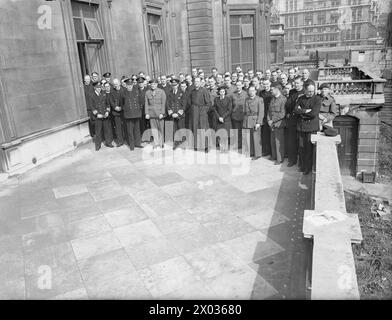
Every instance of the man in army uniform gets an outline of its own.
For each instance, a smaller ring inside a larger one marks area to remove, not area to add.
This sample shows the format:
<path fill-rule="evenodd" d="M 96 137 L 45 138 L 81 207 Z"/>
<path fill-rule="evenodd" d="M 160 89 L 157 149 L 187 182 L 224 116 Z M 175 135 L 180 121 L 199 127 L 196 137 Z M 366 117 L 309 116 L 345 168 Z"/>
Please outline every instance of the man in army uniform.
<path fill-rule="evenodd" d="M 166 101 L 166 95 L 164 90 L 158 88 L 158 83 L 157 79 L 152 79 L 150 82 L 150 89 L 146 91 L 145 98 L 145 118 L 150 121 L 152 132 L 154 139 L 154 147 L 164 147 L 164 121 Z"/>
<path fill-rule="evenodd" d="M 338 115 L 338 111 L 337 106 L 335 102 L 335 100 L 330 94 L 330 88 L 328 84 L 327 83 L 323 83 L 319 88 L 321 91 L 320 95 L 322 98 L 322 103 L 319 116 L 320 124 L 320 130 L 322 130 L 323 126 L 326 126 L 333 127 L 333 122 L 334 118 Z"/>
<path fill-rule="evenodd" d="M 123 111 L 124 118 L 128 137 L 130 150 L 133 151 L 135 147 L 142 148 L 141 144 L 140 125 L 140 119 L 142 115 L 142 112 L 139 101 L 139 91 L 138 87 L 133 85 L 133 81 L 130 79 L 126 79 L 127 89 L 121 97 L 121 101 L 120 105 Z"/>
<path fill-rule="evenodd" d="M 255 87 L 251 86 L 248 91 L 249 97 L 246 98 L 245 103 L 244 109 L 243 128 L 250 130 L 250 146 L 247 146 L 249 154 L 252 158 L 252 160 L 256 160 L 262 156 L 262 150 L 260 141 L 261 127 L 263 123 L 264 113 L 264 106 L 263 99 L 257 96 Z"/>
<path fill-rule="evenodd" d="M 237 81 L 236 86 L 237 90 L 234 93 L 232 97 L 232 107 L 233 105 L 231 117 L 232 123 L 232 128 L 237 131 L 237 138 L 238 136 L 237 147 L 238 149 L 242 149 L 242 128 L 244 116 L 244 111 L 245 101 L 248 97 L 248 93 L 243 90 L 243 84 L 241 81 Z"/>
<path fill-rule="evenodd" d="M 170 141 L 174 141 L 174 147 L 175 149 L 182 140 L 176 140 L 175 137 L 177 130 L 185 128 L 185 111 L 186 103 L 184 106 L 184 101 L 183 97 L 185 94 L 185 92 L 180 90 L 179 85 L 180 80 L 173 78 L 170 82 L 172 86 L 172 90 L 169 94 L 167 101 L 167 117 L 165 121 L 165 134 L 167 139 L 170 139 Z M 167 137 L 166 132 L 169 134 L 173 134 L 173 136 Z"/>
<path fill-rule="evenodd" d="M 315 94 L 315 87 L 312 83 L 306 87 L 305 94 L 299 97 L 295 105 L 294 111 L 299 117 L 297 125 L 297 130 L 299 134 L 299 162 L 300 170 L 305 175 L 309 174 L 312 170 L 313 158 L 313 145 L 311 141 L 311 135 L 319 131 L 319 115 L 322 98 Z"/>
<path fill-rule="evenodd" d="M 113 148 L 112 142 L 113 138 L 110 124 L 109 119 L 110 107 L 108 101 L 108 96 L 102 92 L 102 84 L 99 82 L 94 82 L 94 93 L 91 95 L 89 100 L 90 104 L 90 108 L 95 117 L 95 128 L 96 132 L 95 141 L 95 147 L 96 151 L 100 150 L 102 141 L 102 128 L 104 133 L 105 141 L 105 146 Z"/>
<path fill-rule="evenodd" d="M 288 167 L 291 167 L 297 164 L 298 154 L 298 134 L 297 130 L 298 116 L 294 111 L 297 100 L 300 96 L 304 95 L 305 91 L 303 85 L 303 81 L 301 77 L 296 77 L 294 83 L 294 89 L 291 89 L 286 104 L 286 113 L 287 135 L 287 140 L 286 140 L 288 160 Z"/>
<path fill-rule="evenodd" d="M 123 128 L 123 116 L 122 112 L 121 103 L 122 92 L 120 82 L 118 79 L 113 79 L 113 88 L 109 94 L 109 103 L 111 110 L 112 119 L 113 121 L 116 134 L 117 142 L 117 147 L 121 147 L 124 143 Z"/>

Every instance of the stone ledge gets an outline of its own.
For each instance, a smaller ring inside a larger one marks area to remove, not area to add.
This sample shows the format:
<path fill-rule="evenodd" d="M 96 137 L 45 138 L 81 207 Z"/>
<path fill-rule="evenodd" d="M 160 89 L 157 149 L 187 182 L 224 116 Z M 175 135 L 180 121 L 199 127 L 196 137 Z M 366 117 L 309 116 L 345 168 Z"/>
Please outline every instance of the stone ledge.
<path fill-rule="evenodd" d="M 360 299 L 356 275 L 354 258 L 351 243 L 361 243 L 362 237 L 358 215 L 346 213 L 343 185 L 339 165 L 336 145 L 341 142 L 340 136 L 328 137 L 321 133 L 310 136 L 312 143 L 316 144 L 316 167 L 314 193 L 314 210 L 306 210 L 304 214 L 303 231 L 304 237 L 313 239 L 311 299 Z"/>
<path fill-rule="evenodd" d="M 335 228 L 339 227 L 339 229 L 344 230 L 349 233 L 349 237 L 352 243 L 359 243 L 363 240 L 359 220 L 357 214 L 344 213 L 339 211 L 330 210 L 326 210 L 322 212 L 318 212 L 313 210 L 305 210 L 304 217 L 303 228 L 304 238 L 312 238 L 316 234 L 320 234 L 326 232 L 330 232 L 330 228 Z M 336 214 L 342 220 L 340 220 L 334 215 Z"/>
<path fill-rule="evenodd" d="M 359 243 L 363 240 L 357 214 L 350 214 L 329 210 L 318 212 L 310 210 L 305 210 L 303 229 L 304 237 L 309 238 L 313 238 L 312 271 L 312 284 L 311 299 L 359 299 L 359 292 L 356 278 L 355 263 L 351 246 L 352 243 Z"/>

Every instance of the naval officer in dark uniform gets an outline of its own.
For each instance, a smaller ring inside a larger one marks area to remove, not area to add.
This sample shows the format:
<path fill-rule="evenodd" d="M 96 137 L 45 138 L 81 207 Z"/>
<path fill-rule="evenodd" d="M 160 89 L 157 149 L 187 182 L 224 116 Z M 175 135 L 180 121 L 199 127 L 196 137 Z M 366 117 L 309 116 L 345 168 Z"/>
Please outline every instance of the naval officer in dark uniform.
<path fill-rule="evenodd" d="M 121 147 L 124 143 L 123 128 L 123 114 L 121 106 L 120 107 L 121 101 L 122 93 L 120 81 L 117 79 L 113 79 L 113 88 L 109 94 L 109 104 L 111 109 L 112 121 L 113 119 L 117 140 L 117 147 Z"/>
<path fill-rule="evenodd" d="M 129 146 L 131 151 L 133 151 L 135 147 L 142 148 L 141 144 L 140 123 L 140 119 L 142 115 L 141 107 L 139 101 L 139 91 L 138 87 L 133 84 L 133 80 L 127 79 L 125 82 L 127 86 L 126 90 L 122 96 L 120 105 L 123 111 L 124 119 L 127 133 L 129 141 Z"/>
<path fill-rule="evenodd" d="M 167 117 L 165 121 L 165 129 L 169 134 L 173 133 L 173 137 L 166 137 L 169 139 L 174 139 L 174 147 L 177 147 L 182 140 L 183 139 L 177 139 L 175 138 L 177 130 L 184 129 L 185 125 L 186 100 L 184 100 L 184 96 L 186 93 L 182 90 L 180 90 L 179 86 L 180 80 L 173 77 L 170 81 L 172 88 L 168 96 L 167 103 Z"/>
<path fill-rule="evenodd" d="M 102 128 L 104 133 L 105 141 L 105 145 L 111 148 L 113 147 L 112 142 L 113 138 L 110 124 L 109 119 L 110 108 L 108 100 L 108 96 L 102 90 L 102 86 L 100 82 L 94 82 L 94 93 L 90 97 L 90 107 L 95 117 L 95 128 L 96 132 L 95 143 L 95 148 L 97 152 L 101 148 L 102 138 Z"/>

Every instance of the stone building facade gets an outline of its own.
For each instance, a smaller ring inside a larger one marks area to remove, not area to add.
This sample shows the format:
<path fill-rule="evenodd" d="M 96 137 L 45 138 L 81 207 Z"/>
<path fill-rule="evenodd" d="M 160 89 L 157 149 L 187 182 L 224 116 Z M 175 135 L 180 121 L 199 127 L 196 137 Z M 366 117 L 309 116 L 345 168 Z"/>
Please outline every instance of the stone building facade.
<path fill-rule="evenodd" d="M 153 75 L 183 72 L 190 72 L 192 66 L 201 68 L 208 74 L 214 65 L 219 71 L 232 70 L 234 66 L 240 65 L 244 68 L 268 68 L 270 64 L 270 0 L 63 0 L 26 0 L 4 1 L 0 2 L 0 172 L 17 173 L 35 166 L 68 150 L 88 139 L 87 115 L 82 82 L 82 77 L 85 73 L 110 71 L 113 78 L 143 71 Z"/>

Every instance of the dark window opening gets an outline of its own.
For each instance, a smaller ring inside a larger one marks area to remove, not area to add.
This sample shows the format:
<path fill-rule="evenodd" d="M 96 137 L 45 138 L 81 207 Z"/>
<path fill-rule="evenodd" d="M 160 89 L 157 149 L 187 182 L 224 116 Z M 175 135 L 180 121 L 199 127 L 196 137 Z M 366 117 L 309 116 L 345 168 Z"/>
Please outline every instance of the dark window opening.
<path fill-rule="evenodd" d="M 254 30 L 255 26 L 254 21 L 254 15 L 250 14 L 246 14 L 244 15 L 230 15 L 230 35 L 231 57 L 231 65 L 233 70 L 239 65 L 243 70 L 254 69 L 255 53 L 255 37 Z"/>
<path fill-rule="evenodd" d="M 101 58 L 102 53 L 101 49 L 104 38 L 97 17 L 98 5 L 83 3 L 75 1 L 71 1 L 72 10 L 75 35 L 77 43 L 80 66 L 82 77 L 87 74 L 90 74 L 95 71 L 101 75 L 101 65 L 102 67 Z"/>

